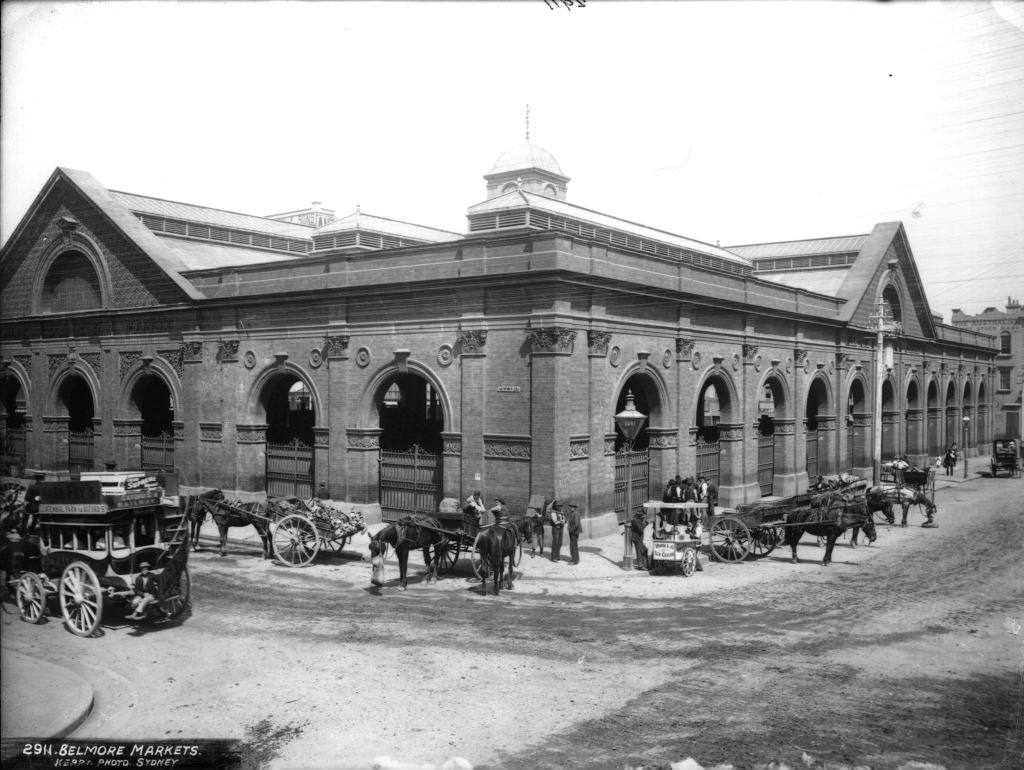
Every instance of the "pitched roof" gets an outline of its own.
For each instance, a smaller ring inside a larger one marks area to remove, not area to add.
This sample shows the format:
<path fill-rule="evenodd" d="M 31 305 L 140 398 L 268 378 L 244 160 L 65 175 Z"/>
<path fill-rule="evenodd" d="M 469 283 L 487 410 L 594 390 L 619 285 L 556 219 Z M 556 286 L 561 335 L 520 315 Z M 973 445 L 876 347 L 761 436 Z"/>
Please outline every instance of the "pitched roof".
<path fill-rule="evenodd" d="M 723 260 L 750 267 L 751 261 L 745 257 L 720 247 L 595 211 L 560 200 L 519 189 L 495 197 L 474 205 L 468 209 L 468 216 L 516 209 L 527 208 L 577 220 L 601 227 L 619 231 L 652 241 L 656 241 L 687 250 L 715 256 Z"/>
<path fill-rule="evenodd" d="M 810 239 L 741 245 L 727 246 L 728 250 L 752 260 L 788 256 L 803 256 L 821 254 L 827 254 L 859 251 L 868 235 L 857 235 Z"/>
<path fill-rule="evenodd" d="M 316 235 L 355 230 L 367 231 L 427 242 L 442 242 L 463 239 L 463 234 L 367 214 L 358 210 L 352 214 L 334 221 L 316 231 Z"/>
<path fill-rule="evenodd" d="M 166 200 L 117 191 L 109 191 L 112 197 L 133 212 L 241 230 L 245 230 L 290 237 L 311 238 L 316 231 L 312 226 L 233 212 L 202 206 Z"/>

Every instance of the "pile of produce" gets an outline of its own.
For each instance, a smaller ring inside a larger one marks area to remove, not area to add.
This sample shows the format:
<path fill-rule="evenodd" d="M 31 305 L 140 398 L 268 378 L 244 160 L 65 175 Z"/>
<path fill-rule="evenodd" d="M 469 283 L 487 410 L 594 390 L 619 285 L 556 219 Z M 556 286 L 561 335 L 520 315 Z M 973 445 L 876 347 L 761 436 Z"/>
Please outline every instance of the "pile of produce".
<path fill-rule="evenodd" d="M 312 518 L 321 526 L 326 523 L 338 538 L 350 536 L 365 529 L 365 524 L 361 513 L 357 512 L 346 513 L 313 498 L 307 505 Z"/>

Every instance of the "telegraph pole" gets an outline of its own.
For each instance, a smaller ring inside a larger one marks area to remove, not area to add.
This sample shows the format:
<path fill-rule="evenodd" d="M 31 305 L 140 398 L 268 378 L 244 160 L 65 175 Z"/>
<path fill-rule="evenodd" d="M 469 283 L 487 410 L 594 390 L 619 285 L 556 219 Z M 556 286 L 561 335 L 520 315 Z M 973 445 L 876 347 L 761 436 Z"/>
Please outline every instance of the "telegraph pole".
<path fill-rule="evenodd" d="M 897 324 L 886 318 L 885 303 L 881 292 L 879 292 L 876 313 L 869 317 L 876 325 L 876 340 L 875 353 L 876 357 L 874 405 L 873 416 L 873 452 L 872 456 L 873 474 L 872 484 L 876 486 L 880 484 L 881 470 L 882 435 L 882 393 L 886 370 L 884 355 L 884 337 L 886 333 L 893 333 L 899 328 Z M 895 260 L 888 262 L 888 270 L 890 275 L 894 272 L 897 264 Z"/>

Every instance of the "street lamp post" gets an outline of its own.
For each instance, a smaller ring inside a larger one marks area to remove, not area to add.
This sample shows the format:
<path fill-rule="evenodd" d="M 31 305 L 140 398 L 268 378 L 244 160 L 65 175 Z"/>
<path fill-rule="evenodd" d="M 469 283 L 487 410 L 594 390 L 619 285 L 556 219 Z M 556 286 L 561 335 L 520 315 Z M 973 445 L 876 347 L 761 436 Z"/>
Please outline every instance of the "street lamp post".
<path fill-rule="evenodd" d="M 963 424 L 963 445 L 964 467 L 964 479 L 968 479 L 968 442 L 970 417 L 964 416 L 962 420 Z"/>
<path fill-rule="evenodd" d="M 622 450 L 626 455 L 626 507 L 624 519 L 624 549 L 622 563 L 622 570 L 631 570 L 634 565 L 631 537 L 630 525 L 632 502 L 632 466 L 633 442 L 648 417 L 636 409 L 632 392 L 627 391 L 625 410 L 615 415 L 615 422 L 625 439 Z"/>

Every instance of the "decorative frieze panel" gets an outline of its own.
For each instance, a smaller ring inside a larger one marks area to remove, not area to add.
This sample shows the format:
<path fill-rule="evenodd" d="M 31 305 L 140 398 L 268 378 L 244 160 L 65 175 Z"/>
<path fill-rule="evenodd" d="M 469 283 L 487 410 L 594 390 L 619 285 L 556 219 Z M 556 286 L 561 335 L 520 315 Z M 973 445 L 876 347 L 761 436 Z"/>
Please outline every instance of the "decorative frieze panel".
<path fill-rule="evenodd" d="M 348 429 L 346 432 L 346 445 L 348 449 L 364 451 L 376 451 L 380 449 L 379 438 L 381 433 L 381 429 Z"/>
<path fill-rule="evenodd" d="M 596 356 L 603 356 L 607 355 L 612 334 L 608 331 L 592 330 L 588 330 L 588 349 L 589 355 Z"/>
<path fill-rule="evenodd" d="M 615 445 L 617 438 L 617 434 L 612 433 L 610 434 L 605 434 L 604 439 L 604 456 L 615 456 Z"/>
<path fill-rule="evenodd" d="M 218 443 L 222 442 L 223 438 L 223 426 L 221 423 L 209 422 L 199 422 L 200 434 L 200 441 Z"/>
<path fill-rule="evenodd" d="M 324 449 L 329 448 L 330 430 L 328 427 L 313 427 L 314 439 L 314 447 Z"/>
<path fill-rule="evenodd" d="M 461 433 L 452 433 L 442 432 L 442 452 L 444 456 L 457 457 L 461 457 L 462 451 L 462 438 Z"/>
<path fill-rule="evenodd" d="M 114 437 L 119 438 L 141 438 L 143 421 L 140 419 L 119 419 L 115 418 L 113 421 Z"/>
<path fill-rule="evenodd" d="M 188 363 L 202 363 L 203 342 L 197 341 L 187 341 L 182 344 L 181 349 L 182 361 Z"/>
<path fill-rule="evenodd" d="M 57 371 L 67 363 L 68 359 L 67 354 L 48 354 L 47 358 L 48 362 L 48 370 L 50 378 L 52 379 Z"/>
<path fill-rule="evenodd" d="M 569 460 L 585 459 L 589 458 L 589 451 L 590 439 L 589 435 L 570 436 L 569 453 Z"/>
<path fill-rule="evenodd" d="M 179 379 L 183 377 L 184 366 L 183 348 L 179 347 L 178 349 L 170 350 L 156 350 L 157 354 L 167 362 L 175 372 Z"/>
<path fill-rule="evenodd" d="M 496 459 L 530 460 L 532 441 L 531 436 L 493 435 L 484 434 L 484 457 Z"/>
<path fill-rule="evenodd" d="M 328 335 L 324 337 L 323 355 L 327 358 L 347 358 L 348 354 L 347 352 L 350 339 L 350 335 Z"/>
<path fill-rule="evenodd" d="M 720 441 L 742 441 L 744 437 L 744 426 L 741 424 L 719 424 L 719 433 Z"/>
<path fill-rule="evenodd" d="M 679 337 L 676 340 L 676 351 L 677 357 L 681 360 L 689 360 L 693 354 L 695 344 L 695 340 L 687 338 Z"/>
<path fill-rule="evenodd" d="M 650 449 L 664 450 L 677 448 L 678 444 L 678 431 L 674 428 L 667 428 L 655 429 L 649 428 L 647 432 Z"/>
<path fill-rule="evenodd" d="M 102 373 L 102 358 L 100 353 L 96 352 L 82 353 L 79 358 L 91 368 L 98 377 L 100 377 Z"/>
<path fill-rule="evenodd" d="M 218 348 L 216 357 L 217 363 L 224 363 L 237 362 L 238 358 L 239 340 L 219 340 L 217 343 Z"/>
<path fill-rule="evenodd" d="M 265 424 L 257 424 L 253 425 L 236 425 L 237 442 L 240 444 L 266 444 L 266 431 L 268 426 Z"/>
<path fill-rule="evenodd" d="M 119 353 L 119 377 L 122 381 L 128 372 L 136 363 L 142 359 L 142 351 L 128 351 Z"/>
<path fill-rule="evenodd" d="M 14 361 L 21 365 L 26 372 L 30 372 L 31 359 L 31 355 L 15 355 L 13 357 Z"/>
<path fill-rule="evenodd" d="M 43 429 L 44 433 L 63 433 L 68 430 L 69 418 L 66 416 L 43 416 Z"/>
<path fill-rule="evenodd" d="M 477 355 L 484 353 L 483 349 L 486 343 L 487 335 L 487 330 L 480 329 L 478 330 L 465 330 L 460 333 L 457 338 L 457 346 L 460 348 L 461 354 Z"/>
<path fill-rule="evenodd" d="M 545 327 L 528 331 L 527 335 L 532 347 L 532 353 L 548 353 L 571 354 L 577 333 L 576 331 L 563 327 Z"/>
<path fill-rule="evenodd" d="M 774 431 L 776 435 L 791 436 L 795 435 L 795 421 L 792 419 L 773 419 Z"/>

